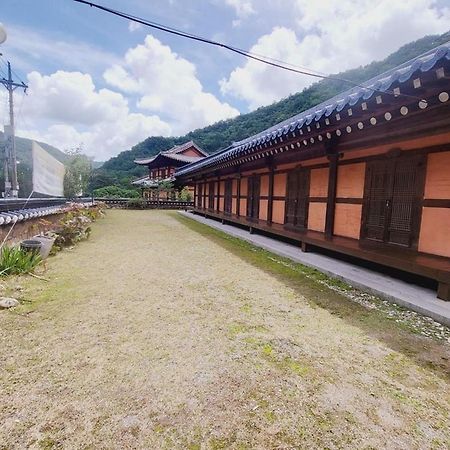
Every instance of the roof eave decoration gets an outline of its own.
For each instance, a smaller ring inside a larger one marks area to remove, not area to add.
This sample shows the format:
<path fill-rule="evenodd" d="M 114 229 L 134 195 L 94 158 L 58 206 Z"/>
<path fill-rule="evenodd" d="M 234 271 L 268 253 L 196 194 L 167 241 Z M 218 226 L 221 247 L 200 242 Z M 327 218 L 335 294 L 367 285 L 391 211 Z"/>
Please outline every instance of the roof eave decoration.
<path fill-rule="evenodd" d="M 198 161 L 182 167 L 176 171 L 175 176 L 184 176 L 212 166 L 223 164 L 232 159 L 249 155 L 253 150 L 264 148 L 282 142 L 285 136 L 289 134 L 303 134 L 306 127 L 309 132 L 313 125 L 320 126 L 318 122 L 324 118 L 327 125 L 327 119 L 334 113 L 338 116 L 347 107 L 352 107 L 382 93 L 387 91 L 396 83 L 404 83 L 410 80 L 414 73 L 430 71 L 441 60 L 450 60 L 450 42 L 448 42 L 392 69 L 369 80 L 360 86 L 352 88 L 322 103 L 255 135 L 233 144 L 225 149 Z M 330 139 L 329 132 L 325 136 Z"/>

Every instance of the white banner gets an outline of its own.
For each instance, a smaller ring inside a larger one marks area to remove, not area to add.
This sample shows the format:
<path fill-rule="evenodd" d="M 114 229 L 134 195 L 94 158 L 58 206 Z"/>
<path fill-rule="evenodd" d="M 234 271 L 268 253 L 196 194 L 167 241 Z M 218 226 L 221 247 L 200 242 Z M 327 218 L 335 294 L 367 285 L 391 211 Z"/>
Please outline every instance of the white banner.
<path fill-rule="evenodd" d="M 32 145 L 33 173 L 33 191 L 39 193 L 49 195 L 56 197 L 64 197 L 64 191 L 63 186 L 65 171 L 65 166 L 35 142 L 33 142 Z"/>

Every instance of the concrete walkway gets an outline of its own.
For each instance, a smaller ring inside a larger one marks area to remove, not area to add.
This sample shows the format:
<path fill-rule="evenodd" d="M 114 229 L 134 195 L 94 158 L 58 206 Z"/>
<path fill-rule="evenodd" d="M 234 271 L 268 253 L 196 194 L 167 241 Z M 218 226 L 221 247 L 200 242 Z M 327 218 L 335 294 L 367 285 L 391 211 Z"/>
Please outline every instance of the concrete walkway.
<path fill-rule="evenodd" d="M 442 324 L 450 327 L 450 302 L 446 302 L 437 298 L 434 290 L 412 284 L 394 277 L 347 262 L 327 256 L 313 252 L 303 253 L 298 246 L 280 241 L 274 238 L 256 234 L 251 234 L 246 230 L 211 219 L 188 212 L 180 212 L 180 214 L 217 229 L 235 237 L 245 240 L 254 245 L 297 262 L 316 269 L 330 276 L 340 279 L 357 288 L 432 318 Z"/>

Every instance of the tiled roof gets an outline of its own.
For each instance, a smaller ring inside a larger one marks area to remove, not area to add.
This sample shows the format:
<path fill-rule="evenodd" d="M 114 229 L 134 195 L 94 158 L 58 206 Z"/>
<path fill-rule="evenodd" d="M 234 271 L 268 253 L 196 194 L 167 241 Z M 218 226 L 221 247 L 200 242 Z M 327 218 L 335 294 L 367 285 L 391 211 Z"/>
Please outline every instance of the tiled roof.
<path fill-rule="evenodd" d="M 445 59 L 450 61 L 450 41 L 382 74 L 377 76 L 358 86 L 345 91 L 314 107 L 300 113 L 257 134 L 243 140 L 235 142 L 228 147 L 199 161 L 180 168 L 176 172 L 176 176 L 184 175 L 197 170 L 231 160 L 239 156 L 242 152 L 263 144 L 268 144 L 282 136 L 308 126 L 324 117 L 328 117 L 334 112 L 339 112 L 346 107 L 369 99 L 373 96 L 388 91 L 394 83 L 404 83 L 410 79 L 414 73 L 430 71 L 438 62 Z"/>
<path fill-rule="evenodd" d="M 191 140 L 183 144 L 176 146 L 175 146 L 168 150 L 162 153 L 166 154 L 169 153 L 180 153 L 192 147 L 193 147 L 198 151 L 204 156 L 208 156 L 208 154 L 198 146 L 195 142 Z"/>
<path fill-rule="evenodd" d="M 159 153 L 151 158 L 135 160 L 134 163 L 141 165 L 146 165 L 152 162 L 161 155 L 180 161 L 183 161 L 188 163 L 196 161 L 208 155 L 208 154 L 201 149 L 194 141 L 190 141 L 180 145 L 175 146 L 168 150 Z M 204 156 L 192 156 L 180 155 L 183 151 L 187 150 L 192 147 L 193 147 L 199 152 Z M 184 158 L 193 158 L 191 159 L 182 159 Z M 179 156 L 178 160 L 175 156 Z"/>

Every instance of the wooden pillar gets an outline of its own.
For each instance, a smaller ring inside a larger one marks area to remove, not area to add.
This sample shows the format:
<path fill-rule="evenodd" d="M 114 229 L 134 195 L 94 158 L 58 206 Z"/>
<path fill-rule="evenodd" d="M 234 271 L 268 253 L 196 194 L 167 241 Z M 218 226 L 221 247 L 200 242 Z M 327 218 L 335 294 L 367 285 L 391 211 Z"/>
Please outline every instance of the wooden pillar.
<path fill-rule="evenodd" d="M 328 156 L 330 162 L 329 167 L 328 194 L 327 199 L 326 217 L 325 226 L 325 236 L 327 239 L 331 239 L 334 229 L 334 221 L 335 213 L 336 197 L 337 181 L 338 161 L 339 155 L 337 153 Z"/>
<path fill-rule="evenodd" d="M 273 203 L 274 181 L 274 168 L 272 165 L 270 168 L 269 176 L 268 197 L 267 217 L 267 221 L 270 226 L 272 224 L 273 210 Z"/>
<path fill-rule="evenodd" d="M 203 198 L 202 205 L 203 209 L 206 210 L 206 198 L 207 200 L 206 193 L 206 186 L 207 188 L 206 176 L 204 176 L 203 181 L 203 189 L 202 194 Z"/>
<path fill-rule="evenodd" d="M 221 186 L 220 181 L 220 176 L 218 176 L 217 181 L 217 200 L 216 211 L 219 212 L 220 210 L 220 194 L 221 196 L 220 189 L 221 191 L 220 186 Z"/>
<path fill-rule="evenodd" d="M 437 296 L 438 298 L 446 301 L 450 301 L 450 283 L 443 282 L 439 282 L 438 287 Z"/>
<path fill-rule="evenodd" d="M 240 210 L 241 192 L 241 176 L 239 173 L 237 180 L 237 190 L 236 209 L 236 214 L 239 218 L 240 214 Z"/>

